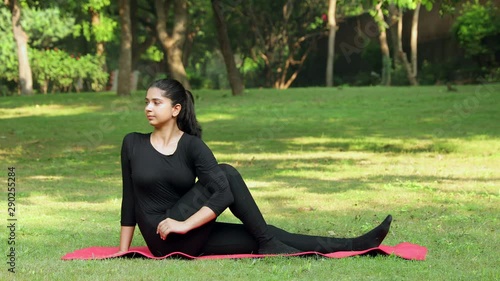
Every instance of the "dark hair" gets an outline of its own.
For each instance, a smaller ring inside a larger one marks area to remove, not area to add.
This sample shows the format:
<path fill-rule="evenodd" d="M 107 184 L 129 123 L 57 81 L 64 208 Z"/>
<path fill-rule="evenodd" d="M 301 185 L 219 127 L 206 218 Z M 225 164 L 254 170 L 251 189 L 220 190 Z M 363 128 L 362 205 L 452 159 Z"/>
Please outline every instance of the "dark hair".
<path fill-rule="evenodd" d="M 162 96 L 169 98 L 172 102 L 172 106 L 179 103 L 182 107 L 180 112 L 177 118 L 177 124 L 180 129 L 186 133 L 201 138 L 202 130 L 196 118 L 194 107 L 194 99 L 192 93 L 184 88 L 184 86 L 178 81 L 174 79 L 164 78 L 153 82 L 148 88 L 157 88 L 163 91 Z"/>

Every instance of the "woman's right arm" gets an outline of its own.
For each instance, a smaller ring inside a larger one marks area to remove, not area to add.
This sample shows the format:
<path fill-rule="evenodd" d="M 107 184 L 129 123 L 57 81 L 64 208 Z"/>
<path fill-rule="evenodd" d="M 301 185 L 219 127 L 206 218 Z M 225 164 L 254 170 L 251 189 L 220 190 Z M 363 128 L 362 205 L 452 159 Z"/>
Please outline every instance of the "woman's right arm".
<path fill-rule="evenodd" d="M 121 155 L 122 181 L 123 192 L 122 193 L 121 218 L 121 228 L 119 252 L 123 252 L 128 251 L 132 241 L 136 223 L 135 212 L 135 202 L 132 178 L 132 174 L 130 162 L 131 147 L 133 142 L 133 135 L 129 133 L 124 139 L 122 144 Z"/>
<path fill-rule="evenodd" d="M 129 250 L 132 240 L 135 228 L 135 226 L 122 226 L 121 229 L 120 240 L 120 244 L 118 253 L 126 252 Z"/>

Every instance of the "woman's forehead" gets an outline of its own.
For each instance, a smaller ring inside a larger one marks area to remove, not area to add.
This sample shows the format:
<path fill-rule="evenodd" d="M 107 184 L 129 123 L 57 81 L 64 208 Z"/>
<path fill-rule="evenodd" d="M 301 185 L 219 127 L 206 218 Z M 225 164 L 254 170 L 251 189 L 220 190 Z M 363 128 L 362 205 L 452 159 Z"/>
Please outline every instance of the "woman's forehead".
<path fill-rule="evenodd" d="M 152 98 L 159 99 L 167 99 L 162 95 L 163 91 L 161 89 L 153 87 L 154 88 L 149 88 L 147 92 L 146 97 L 148 99 L 154 99 Z"/>

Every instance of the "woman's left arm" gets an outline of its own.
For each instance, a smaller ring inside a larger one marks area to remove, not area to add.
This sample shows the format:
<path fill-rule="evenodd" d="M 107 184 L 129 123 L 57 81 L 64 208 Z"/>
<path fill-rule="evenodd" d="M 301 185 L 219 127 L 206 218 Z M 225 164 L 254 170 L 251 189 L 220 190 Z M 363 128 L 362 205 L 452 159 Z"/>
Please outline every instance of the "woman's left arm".
<path fill-rule="evenodd" d="M 212 152 L 204 142 L 198 138 L 193 138 L 189 146 L 189 160 L 195 169 L 196 175 L 200 183 L 207 189 L 211 195 L 201 208 L 184 221 L 178 221 L 171 218 L 167 218 L 159 223 L 157 228 L 157 232 L 163 240 L 170 233 L 184 234 L 213 220 L 225 210 L 234 201 L 226 175 L 217 162 Z"/>
<path fill-rule="evenodd" d="M 162 221 L 158 224 L 157 231 L 156 233 L 160 235 L 161 239 L 165 240 L 168 234 L 173 233 L 184 234 L 188 232 L 193 229 L 197 228 L 215 219 L 217 215 L 213 210 L 205 206 L 184 221 L 179 221 L 169 218 Z"/>

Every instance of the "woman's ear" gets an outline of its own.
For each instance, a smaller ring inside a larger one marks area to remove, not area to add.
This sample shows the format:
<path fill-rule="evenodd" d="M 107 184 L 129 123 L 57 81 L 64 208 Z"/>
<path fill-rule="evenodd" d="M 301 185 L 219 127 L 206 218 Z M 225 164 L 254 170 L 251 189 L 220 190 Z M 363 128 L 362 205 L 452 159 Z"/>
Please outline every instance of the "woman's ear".
<path fill-rule="evenodd" d="M 182 108 L 181 104 L 176 104 L 173 108 L 172 116 L 175 117 L 177 117 L 179 115 Z"/>

